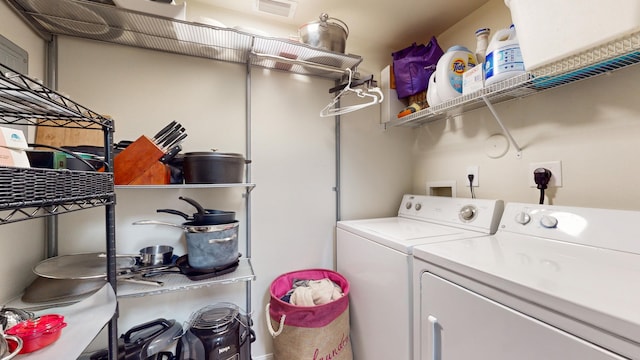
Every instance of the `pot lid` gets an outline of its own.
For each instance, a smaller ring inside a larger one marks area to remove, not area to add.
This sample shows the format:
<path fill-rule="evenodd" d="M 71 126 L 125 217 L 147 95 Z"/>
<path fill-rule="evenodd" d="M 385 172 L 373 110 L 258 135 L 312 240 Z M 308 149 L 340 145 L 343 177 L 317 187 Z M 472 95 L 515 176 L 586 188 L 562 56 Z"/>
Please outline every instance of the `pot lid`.
<path fill-rule="evenodd" d="M 319 20 L 309 22 L 299 27 L 299 30 L 303 28 L 307 27 L 311 25 L 318 25 L 322 27 L 335 26 L 339 28 L 345 32 L 345 36 L 348 37 L 349 33 L 349 29 L 345 22 L 341 20 L 336 18 L 332 18 L 326 13 L 321 13 L 319 16 Z"/>
<path fill-rule="evenodd" d="M 83 254 L 72 254 L 53 257 L 42 261 L 34 267 L 33 272 L 42 277 L 58 279 L 87 279 L 102 278 L 106 277 L 107 267 L 107 258 L 100 255 L 103 253 L 85 253 Z M 129 268 L 135 265 L 135 259 L 128 257 L 116 257 L 116 264 L 117 269 Z"/>
<path fill-rule="evenodd" d="M 203 308 L 196 313 L 191 322 L 191 327 L 198 329 L 209 329 L 217 332 L 226 331 L 229 325 L 238 317 L 239 309 L 237 305 L 229 303 L 219 303 L 217 304 L 208 306 Z"/>
<path fill-rule="evenodd" d="M 230 158 L 233 158 L 244 159 L 244 155 L 237 153 L 223 153 L 215 151 L 200 151 L 196 152 L 188 152 L 184 154 L 184 157 L 192 157 L 196 156 L 211 157 Z"/>
<path fill-rule="evenodd" d="M 6 333 L 8 334 L 17 336 L 23 339 L 23 340 L 36 337 L 55 332 L 63 328 L 67 325 L 64 321 L 64 317 L 62 315 L 52 314 L 44 315 L 33 319 L 29 319 L 21 322 L 7 330 Z"/>

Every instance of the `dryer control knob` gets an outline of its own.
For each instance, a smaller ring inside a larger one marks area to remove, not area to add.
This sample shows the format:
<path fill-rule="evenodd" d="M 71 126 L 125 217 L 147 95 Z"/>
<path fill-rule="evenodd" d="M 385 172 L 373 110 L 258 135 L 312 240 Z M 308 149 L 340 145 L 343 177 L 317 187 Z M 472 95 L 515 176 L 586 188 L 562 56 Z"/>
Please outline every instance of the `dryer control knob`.
<path fill-rule="evenodd" d="M 405 205 L 406 209 L 408 210 L 412 208 L 412 204 L 411 202 L 407 202 Z"/>
<path fill-rule="evenodd" d="M 554 216 L 545 215 L 540 219 L 540 223 L 543 227 L 548 228 L 554 228 L 557 226 L 558 222 L 557 218 L 553 217 Z"/>
<path fill-rule="evenodd" d="M 421 203 L 416 203 L 415 205 L 415 209 L 416 211 L 420 211 L 422 207 Z"/>
<path fill-rule="evenodd" d="M 525 225 L 530 222 L 531 218 L 529 214 L 523 211 L 522 211 L 515 216 L 515 222 L 522 225 Z"/>
<path fill-rule="evenodd" d="M 459 217 L 462 221 L 467 222 L 474 220 L 477 214 L 477 209 L 472 205 L 464 205 L 459 212 Z"/>

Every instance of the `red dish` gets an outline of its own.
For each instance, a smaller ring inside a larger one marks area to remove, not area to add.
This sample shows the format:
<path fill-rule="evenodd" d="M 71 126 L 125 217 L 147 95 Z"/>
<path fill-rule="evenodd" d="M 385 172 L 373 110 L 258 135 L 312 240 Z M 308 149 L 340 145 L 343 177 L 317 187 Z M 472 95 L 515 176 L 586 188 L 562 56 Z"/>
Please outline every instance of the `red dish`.
<path fill-rule="evenodd" d="M 67 326 L 62 315 L 50 314 L 41 316 L 36 318 L 23 321 L 8 329 L 5 333 L 20 337 L 23 341 L 23 347 L 19 354 L 26 354 L 38 350 L 47 346 L 58 340 L 61 335 L 62 329 Z M 17 345 L 13 342 L 9 342 L 9 347 L 12 352 Z"/>

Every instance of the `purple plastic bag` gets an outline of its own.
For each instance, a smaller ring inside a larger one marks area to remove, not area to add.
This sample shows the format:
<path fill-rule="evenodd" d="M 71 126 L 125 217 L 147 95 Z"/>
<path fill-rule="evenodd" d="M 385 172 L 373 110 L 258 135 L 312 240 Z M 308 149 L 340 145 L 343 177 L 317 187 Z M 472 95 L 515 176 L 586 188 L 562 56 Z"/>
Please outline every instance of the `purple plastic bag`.
<path fill-rule="evenodd" d="M 411 46 L 396 52 L 392 53 L 394 70 L 394 74 L 398 98 L 404 98 L 418 93 L 427 89 L 429 78 L 435 70 L 438 61 L 444 53 L 437 42 L 436 38 L 432 37 L 429 43 L 425 45 L 417 45 L 414 42 Z"/>

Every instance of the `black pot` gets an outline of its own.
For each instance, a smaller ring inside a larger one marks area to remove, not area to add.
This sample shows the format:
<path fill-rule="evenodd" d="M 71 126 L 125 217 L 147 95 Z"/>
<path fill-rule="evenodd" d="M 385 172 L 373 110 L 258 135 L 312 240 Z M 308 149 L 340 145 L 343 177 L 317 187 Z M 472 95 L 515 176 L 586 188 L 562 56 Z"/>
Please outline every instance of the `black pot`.
<path fill-rule="evenodd" d="M 220 153 L 212 151 L 213 152 L 191 152 L 183 154 L 183 173 L 185 183 L 209 184 L 243 183 L 243 178 L 245 165 L 251 162 L 247 160 L 241 154 L 231 153 Z"/>

